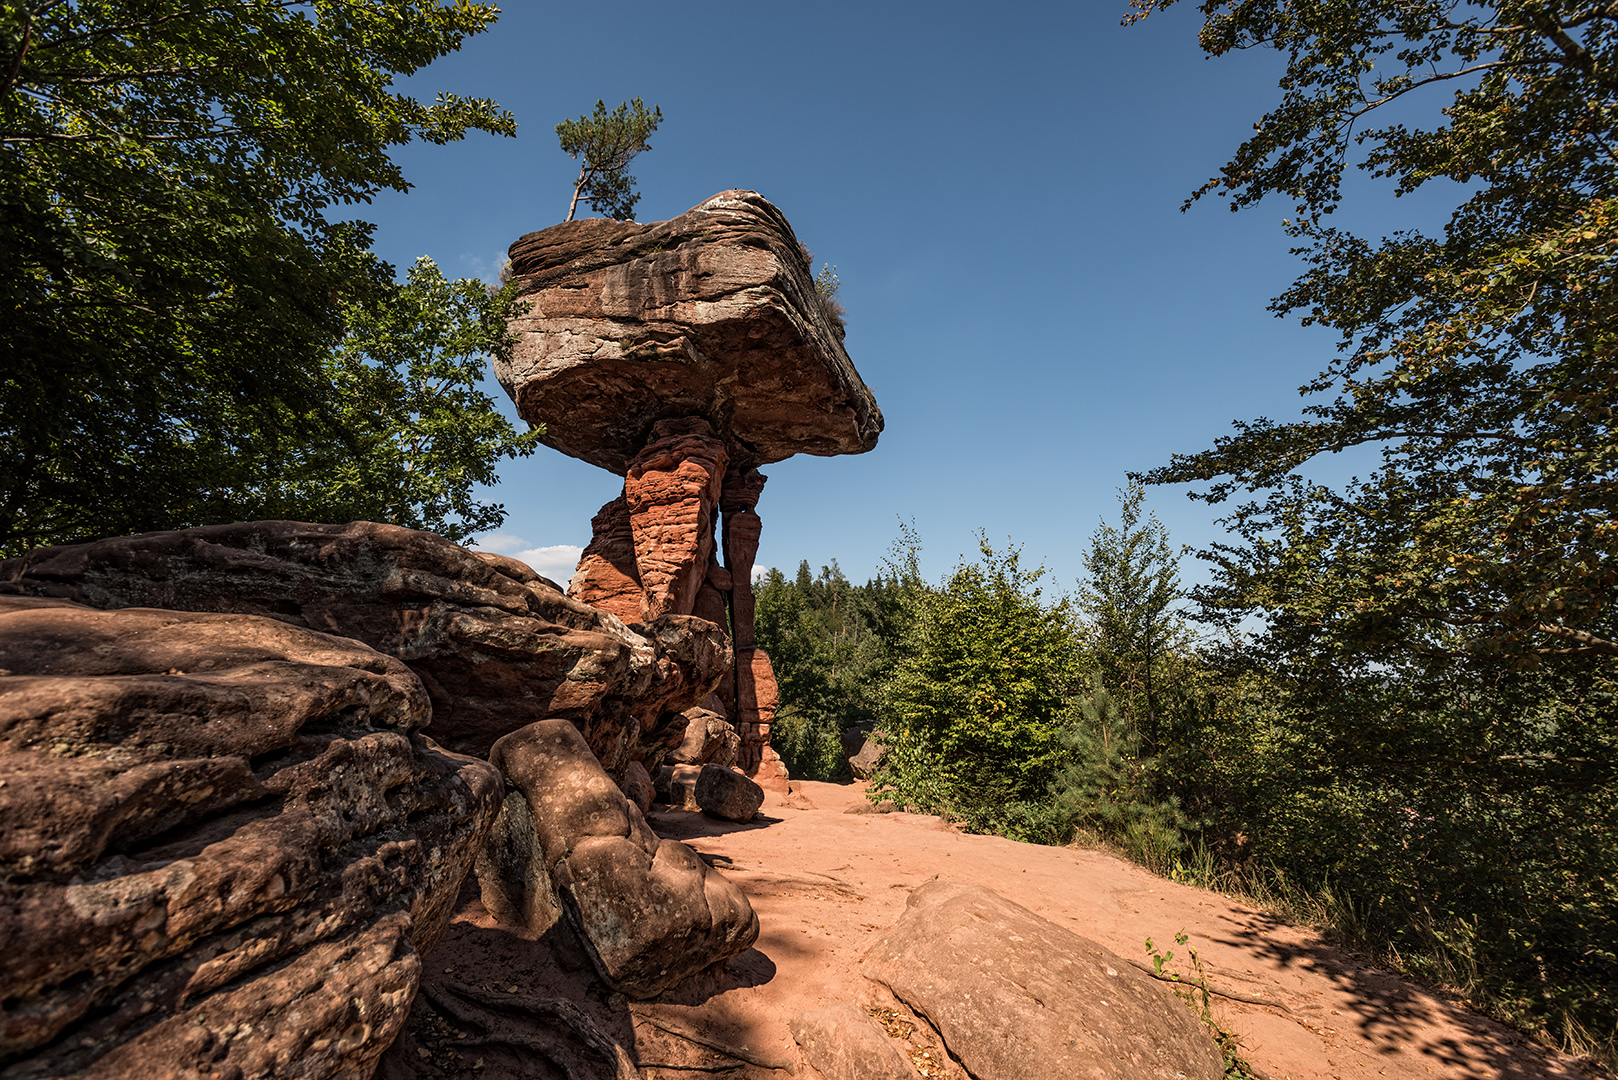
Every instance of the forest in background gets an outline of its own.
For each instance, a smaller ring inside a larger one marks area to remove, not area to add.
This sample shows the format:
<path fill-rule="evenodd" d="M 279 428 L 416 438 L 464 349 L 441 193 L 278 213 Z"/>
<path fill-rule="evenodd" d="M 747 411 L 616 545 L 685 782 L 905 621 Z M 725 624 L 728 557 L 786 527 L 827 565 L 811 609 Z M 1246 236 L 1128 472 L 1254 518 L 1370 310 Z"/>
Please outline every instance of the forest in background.
<path fill-rule="evenodd" d="M 880 575 L 859 586 L 836 566 L 765 572 L 756 585 L 758 639 L 772 656 L 782 696 L 771 740 L 796 778 L 848 780 L 843 733 L 874 729 L 888 750 L 869 795 L 1029 843 L 1099 843 L 1175 880 L 1251 896 L 1429 982 L 1457 990 L 1485 1010 L 1531 1033 L 1611 1062 L 1618 925 L 1612 870 L 1618 863 L 1618 802 L 1610 782 L 1615 683 L 1607 669 L 1590 659 L 1529 670 L 1506 662 L 1466 665 L 1427 658 L 1350 674 L 1266 656 L 1267 635 L 1224 631 L 1178 587 L 1178 552 L 1131 484 L 1115 524 L 1102 523 L 1088 543 L 1085 579 L 1068 595 L 1014 548 L 982 544 L 979 555 L 931 583 L 918 573 L 919 536 L 905 527 Z"/>

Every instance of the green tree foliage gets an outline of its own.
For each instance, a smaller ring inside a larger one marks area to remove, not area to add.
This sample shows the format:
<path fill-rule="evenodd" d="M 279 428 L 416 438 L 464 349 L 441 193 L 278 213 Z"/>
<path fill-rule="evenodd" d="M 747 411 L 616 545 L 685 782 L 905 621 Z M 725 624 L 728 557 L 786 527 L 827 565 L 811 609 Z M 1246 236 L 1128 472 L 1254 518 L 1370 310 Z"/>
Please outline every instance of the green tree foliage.
<path fill-rule="evenodd" d="M 346 311 L 348 332 L 327 363 L 338 397 L 339 418 L 349 440 L 290 440 L 283 455 L 263 466 L 255 499 L 268 508 L 284 505 L 286 514 L 331 521 L 376 520 L 437 532 L 457 542 L 498 527 L 504 519 L 504 507 L 475 500 L 473 486 L 496 484 L 495 463 L 507 457 L 531 455 L 542 429 L 518 434 L 479 385 L 488 357 L 507 356 L 514 340 L 507 327 L 514 287 L 493 291 L 473 278 L 448 281 L 430 258 L 422 257 L 408 270 L 407 280 Z"/>
<path fill-rule="evenodd" d="M 1271 308 L 1337 331 L 1339 351 L 1303 389 L 1314 399 L 1299 422 L 1241 422 L 1233 435 L 1146 475 L 1147 482 L 1212 482 L 1197 496 L 1213 503 L 1253 492 L 1227 519 L 1239 541 L 1209 550 L 1217 577 L 1197 594 L 1206 618 L 1232 624 L 1257 617 L 1263 630 L 1222 658 L 1234 678 L 1268 682 L 1268 707 L 1234 710 L 1260 749 L 1238 764 L 1224 821 L 1247 837 L 1252 858 L 1341 892 L 1396 953 L 1442 952 L 1461 940 L 1488 1003 L 1530 1027 L 1611 1039 L 1618 897 L 1611 882 L 1618 856 L 1618 641 L 1614 317 L 1618 190 L 1618 10 L 1552 0 L 1322 0 L 1202 0 L 1202 45 L 1212 54 L 1269 45 L 1287 58 L 1281 98 L 1219 174 L 1192 195 L 1224 194 L 1236 210 L 1277 194 L 1294 205 L 1287 227 L 1306 270 Z M 1388 182 L 1399 195 L 1451 180 L 1457 205 L 1438 235 L 1407 229 L 1374 239 L 1328 225 L 1351 167 Z M 1335 488 L 1308 481 L 1299 471 L 1317 454 L 1375 447 L 1382 462 L 1368 477 Z M 1175 0 L 1133 0 L 1137 19 Z"/>
<path fill-rule="evenodd" d="M 1147 755 L 1159 749 L 1158 694 L 1165 670 L 1188 649 L 1184 618 L 1174 606 L 1181 596 L 1178 574 L 1178 556 L 1170 544 L 1167 529 L 1152 515 L 1141 521 L 1146 486 L 1136 480 L 1120 491 L 1120 524 L 1115 527 L 1101 521 L 1082 560 L 1088 577 L 1078 583 L 1077 608 L 1085 620 L 1086 636 L 1103 682 L 1123 696 L 1131 706 L 1138 697 L 1140 707 L 1128 709 Z"/>
<path fill-rule="evenodd" d="M 909 591 L 904 644 L 880 693 L 880 722 L 889 746 L 889 761 L 875 779 L 872 791 L 920 808 L 959 814 L 976 828 L 987 829 L 1030 815 L 1029 804 L 1043 804 L 1063 757 L 1061 731 L 1069 696 L 1080 674 L 1081 654 L 1066 601 L 1046 604 L 1038 584 L 1045 570 L 1024 570 L 1017 547 L 999 551 L 980 538 L 980 561 L 961 564 L 937 587 Z"/>
<path fill-rule="evenodd" d="M 443 144 L 476 129 L 512 135 L 515 122 L 491 102 L 444 95 L 427 104 L 391 90 L 393 77 L 415 72 L 491 23 L 498 12 L 489 5 L 410 0 L 162 4 L 141 0 L 26 0 L 0 6 L 0 302 L 7 314 L 0 331 L 0 548 L 11 553 L 39 544 L 256 515 L 252 494 L 263 489 L 260 471 L 290 440 L 346 438 L 326 360 L 344 337 L 344 308 L 387 293 L 392 275 L 369 251 L 369 227 L 332 217 L 332 208 L 408 187 L 387 150 L 416 138 Z"/>
<path fill-rule="evenodd" d="M 1154 789 L 1154 761 L 1146 754 L 1139 729 L 1126 719 L 1103 684 L 1100 671 L 1094 671 L 1088 691 L 1074 696 L 1072 719 L 1062 735 L 1068 758 L 1052 785 L 1055 814 L 1071 831 L 1073 827 L 1126 848 L 1141 863 L 1161 870 L 1181 847 L 1187 822 L 1175 797 L 1160 798 Z"/>
<path fill-rule="evenodd" d="M 609 113 L 599 99 L 592 114 L 560 122 L 555 128 L 563 151 L 582 163 L 566 220 L 572 222 L 580 200 L 590 202 L 594 209 L 608 217 L 620 220 L 632 220 L 640 195 L 635 189 L 636 178 L 626 173 L 629 163 L 640 153 L 650 149 L 648 139 L 664 118 L 656 105 L 649 112 L 639 97 L 621 104 Z"/>
<path fill-rule="evenodd" d="M 1237 434 L 1149 474 L 1149 483 L 1219 479 L 1201 497 L 1217 503 L 1242 488 L 1266 493 L 1230 519 L 1247 546 L 1219 549 L 1224 584 L 1215 600 L 1239 611 L 1261 607 L 1289 644 L 1345 642 L 1362 655 L 1504 653 L 1524 663 L 1576 654 L 1618 656 L 1611 606 L 1618 580 L 1618 521 L 1613 520 L 1618 443 L 1614 420 L 1618 250 L 1618 15 L 1603 6 L 1530 0 L 1452 3 L 1435 0 L 1333 0 L 1301 6 L 1280 0 L 1203 0 L 1202 45 L 1213 54 L 1265 44 L 1287 56 L 1284 96 L 1222 171 L 1193 195 L 1226 194 L 1235 210 L 1276 194 L 1296 204 L 1288 226 L 1308 269 L 1272 307 L 1338 331 L 1341 352 L 1304 389 L 1323 398 L 1297 423 L 1238 423 Z M 1327 225 L 1351 162 L 1404 194 L 1443 179 L 1456 182 L 1459 203 L 1440 236 L 1405 230 L 1373 241 Z M 1384 464 L 1366 480 L 1339 491 L 1306 482 L 1294 470 L 1316 455 L 1355 446 L 1381 447 Z M 1414 128 L 1402 119 L 1426 101 L 1432 123 Z M 1379 109 L 1398 102 L 1399 118 L 1374 128 Z M 1139 17 L 1175 0 L 1133 0 Z"/>
<path fill-rule="evenodd" d="M 793 581 L 773 567 L 755 587 L 757 641 L 770 655 L 781 690 L 780 706 L 772 731 L 772 744 L 794 776 L 819 780 L 841 779 L 847 774 L 841 741 L 843 733 L 857 727 L 869 728 L 875 721 L 875 688 L 887 666 L 898 583 L 881 576 L 860 587 L 849 583 L 835 561 L 812 577 L 807 561 L 802 562 Z"/>

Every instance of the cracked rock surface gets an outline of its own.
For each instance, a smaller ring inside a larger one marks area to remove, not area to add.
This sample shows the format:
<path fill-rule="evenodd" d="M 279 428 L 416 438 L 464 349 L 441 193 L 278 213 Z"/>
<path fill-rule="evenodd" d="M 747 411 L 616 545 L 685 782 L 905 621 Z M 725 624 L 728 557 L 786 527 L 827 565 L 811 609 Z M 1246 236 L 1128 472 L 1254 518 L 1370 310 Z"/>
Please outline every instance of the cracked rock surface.
<path fill-rule="evenodd" d="M 454 908 L 457 891 L 500 806 L 501 779 L 489 764 L 446 752 L 420 733 L 431 712 L 423 684 L 402 662 L 357 643 L 262 617 L 132 609 L 104 612 L 60 600 L 0 596 L 0 912 L 0 987 L 0 1077 L 366 1076 L 403 1024 L 419 978 L 420 956 L 435 946 Z"/>

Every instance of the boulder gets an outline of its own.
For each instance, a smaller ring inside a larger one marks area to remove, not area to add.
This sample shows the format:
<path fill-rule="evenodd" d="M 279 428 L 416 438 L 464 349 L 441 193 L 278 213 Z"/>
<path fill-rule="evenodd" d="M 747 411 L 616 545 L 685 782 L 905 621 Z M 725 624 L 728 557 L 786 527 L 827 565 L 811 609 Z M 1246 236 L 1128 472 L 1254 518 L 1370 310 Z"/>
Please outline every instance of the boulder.
<path fill-rule="evenodd" d="M 620 786 L 627 798 L 643 815 L 649 811 L 655 799 L 655 786 L 644 765 L 637 761 L 631 761 L 626 767 L 624 776 Z"/>
<path fill-rule="evenodd" d="M 547 720 L 501 738 L 490 757 L 524 804 L 541 866 L 488 863 L 484 894 L 495 894 L 491 909 L 542 910 L 531 898 L 547 878 L 564 913 L 585 945 L 599 974 L 612 988 L 632 998 L 650 998 L 701 970 L 750 948 L 758 936 L 758 921 L 744 894 L 679 841 L 659 839 L 598 763 L 576 728 L 564 720 Z"/>
<path fill-rule="evenodd" d="M 681 743 L 668 755 L 668 759 L 676 764 L 699 765 L 709 764 L 731 765 L 736 763 L 740 739 L 735 730 L 720 714 L 704 708 L 696 707 L 683 712 L 686 722 L 685 735 Z"/>
<path fill-rule="evenodd" d="M 755 467 L 803 452 L 822 456 L 866 452 L 874 447 L 883 425 L 881 413 L 844 350 L 839 330 L 819 302 L 811 266 L 783 214 L 755 191 L 724 191 L 670 221 L 644 224 L 594 219 L 571 221 L 520 237 L 510 248 L 511 267 L 528 312 L 511 323 L 519 338 L 508 360 L 496 362 L 495 372 L 525 420 L 547 425 L 542 441 L 563 452 L 624 476 L 658 420 L 699 417 L 710 423 L 736 464 Z"/>
<path fill-rule="evenodd" d="M 699 808 L 710 815 L 741 823 L 750 822 L 762 804 L 764 797 L 763 789 L 743 774 L 728 767 L 716 764 L 706 764 L 701 767 L 694 786 L 694 798 Z"/>
<path fill-rule="evenodd" d="M 425 684 L 432 703 L 434 736 L 450 750 L 482 757 L 498 737 L 543 717 L 565 717 L 579 725 L 602 760 L 617 773 L 629 759 L 662 753 L 671 734 L 663 717 L 694 705 L 714 689 L 729 667 L 729 646 L 721 628 L 689 616 L 668 616 L 636 627 L 572 599 L 518 560 L 464 549 L 435 534 L 367 522 L 331 525 L 268 521 L 153 533 L 41 550 L 0 564 L 0 594 L 60 597 L 100 608 L 145 607 L 264 615 L 289 624 L 356 639 L 406 662 Z"/>
<path fill-rule="evenodd" d="M 933 879 L 914 890 L 899 923 L 872 946 L 861 965 L 865 975 L 881 983 L 937 1029 L 950 1055 L 978 1080 L 1220 1080 L 1224 1072 L 1221 1054 L 1206 1028 L 1181 1001 L 1104 947 L 1046 920 L 984 888 Z"/>
<path fill-rule="evenodd" d="M 807 1063 L 827 1080 L 915 1080 L 917 1072 L 906 1054 L 899 1049 L 879 1025 L 853 1005 L 845 1003 L 798 1014 L 790 1019 L 788 1027 Z"/>
<path fill-rule="evenodd" d="M 857 745 L 853 751 L 848 753 L 847 759 L 850 770 L 854 777 L 861 780 L 868 780 L 882 763 L 886 752 L 885 747 L 873 737 L 866 736 L 858 739 Z M 844 749 L 848 752 L 849 740 L 845 740 Z"/>
<path fill-rule="evenodd" d="M 409 667 L 362 644 L 259 617 L 133 609 L 101 611 L 58 600 L 0 596 L 0 903 L 1 1069 L 9 1080 L 49 1076 L 367 1076 L 404 1021 L 418 981 L 420 959 L 444 932 L 460 886 L 500 806 L 501 780 L 489 764 L 443 751 L 420 733 L 431 715 L 428 694 Z"/>
<path fill-rule="evenodd" d="M 701 809 L 696 801 L 696 784 L 701 772 L 701 766 L 680 764 L 672 766 L 664 766 L 660 769 L 655 782 L 657 799 L 673 808 L 694 811 Z"/>

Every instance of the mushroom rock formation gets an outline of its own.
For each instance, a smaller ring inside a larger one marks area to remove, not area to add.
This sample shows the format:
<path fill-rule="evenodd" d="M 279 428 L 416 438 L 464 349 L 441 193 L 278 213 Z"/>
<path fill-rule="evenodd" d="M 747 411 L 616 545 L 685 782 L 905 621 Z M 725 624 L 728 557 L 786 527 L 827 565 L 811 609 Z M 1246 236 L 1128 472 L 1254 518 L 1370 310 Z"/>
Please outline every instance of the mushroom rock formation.
<path fill-rule="evenodd" d="M 595 219 L 569 222 L 521 237 L 510 249 L 511 267 L 528 310 L 510 324 L 519 340 L 495 372 L 525 420 L 546 426 L 542 441 L 567 454 L 625 476 L 624 494 L 602 508 L 568 590 L 571 597 L 634 622 L 667 615 L 694 615 L 728 626 L 734 642 L 735 671 L 719 692 L 742 740 L 738 762 L 761 785 L 784 793 L 788 774 L 768 742 L 778 692 L 768 656 L 754 642 L 751 576 L 761 525 L 755 508 L 765 480 L 757 467 L 802 453 L 827 456 L 872 450 L 883 427 L 882 414 L 843 348 L 841 327 L 821 304 L 806 254 L 781 212 L 755 192 L 722 192 L 670 221 L 646 224 Z M 722 529 L 723 567 L 717 561 L 713 533 L 717 516 Z"/>

